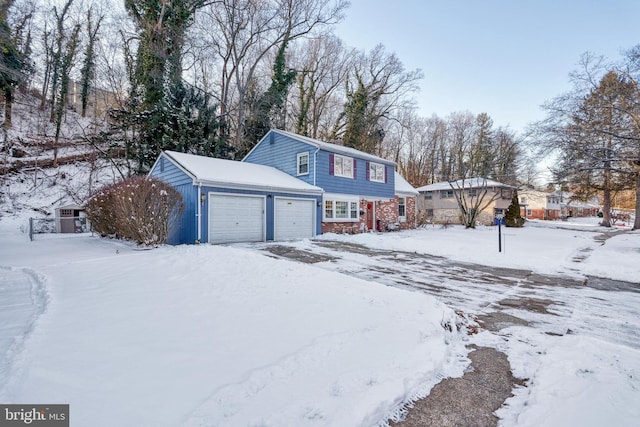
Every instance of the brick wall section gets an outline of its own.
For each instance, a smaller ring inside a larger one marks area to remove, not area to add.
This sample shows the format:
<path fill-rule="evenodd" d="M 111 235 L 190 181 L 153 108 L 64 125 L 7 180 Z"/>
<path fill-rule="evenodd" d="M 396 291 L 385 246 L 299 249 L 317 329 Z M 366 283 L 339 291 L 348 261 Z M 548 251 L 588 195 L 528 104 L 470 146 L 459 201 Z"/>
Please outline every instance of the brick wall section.
<path fill-rule="evenodd" d="M 401 229 L 416 229 L 416 197 L 405 197 L 405 207 L 406 221 L 401 222 Z"/>
<path fill-rule="evenodd" d="M 361 222 L 322 222 L 322 233 L 352 234 L 360 233 L 361 231 L 360 226 Z"/>
<path fill-rule="evenodd" d="M 363 214 L 360 217 L 358 222 L 322 222 L 322 233 L 354 234 L 366 231 L 367 204 L 368 200 L 360 200 L 360 210 Z M 384 226 L 389 223 L 395 223 L 399 222 L 398 217 L 398 196 L 382 203 L 381 201 L 375 202 L 375 212 L 374 229 L 379 219 Z M 405 203 L 406 217 L 406 221 L 400 223 L 401 229 L 414 229 L 416 225 L 416 199 L 413 197 L 407 197 Z"/>
<path fill-rule="evenodd" d="M 398 222 L 398 208 L 397 197 L 385 202 L 376 202 L 376 220 L 380 220 L 384 226 L 388 223 L 394 223 Z"/>

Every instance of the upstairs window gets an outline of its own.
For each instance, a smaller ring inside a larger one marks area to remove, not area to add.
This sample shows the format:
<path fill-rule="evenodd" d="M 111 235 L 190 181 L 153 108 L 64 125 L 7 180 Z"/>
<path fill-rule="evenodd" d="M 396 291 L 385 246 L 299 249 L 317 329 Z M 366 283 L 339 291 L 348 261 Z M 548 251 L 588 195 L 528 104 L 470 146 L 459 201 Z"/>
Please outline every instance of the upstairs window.
<path fill-rule="evenodd" d="M 339 155 L 334 155 L 333 171 L 335 176 L 350 178 L 354 178 L 354 159 L 352 158 Z"/>
<path fill-rule="evenodd" d="M 373 182 L 377 182 L 384 183 L 385 181 L 385 165 L 371 162 L 369 165 L 369 180 Z"/>
<path fill-rule="evenodd" d="M 424 196 L 425 198 L 425 200 L 432 200 L 433 194 L 431 191 L 427 191 L 429 192 L 426 192 Z"/>
<path fill-rule="evenodd" d="M 441 190 L 440 193 L 440 198 L 443 199 L 454 198 L 454 191 L 452 190 Z"/>
<path fill-rule="evenodd" d="M 303 175 L 307 175 L 309 172 L 309 155 L 308 151 L 303 153 L 299 153 L 297 156 L 297 174 L 298 176 Z"/>

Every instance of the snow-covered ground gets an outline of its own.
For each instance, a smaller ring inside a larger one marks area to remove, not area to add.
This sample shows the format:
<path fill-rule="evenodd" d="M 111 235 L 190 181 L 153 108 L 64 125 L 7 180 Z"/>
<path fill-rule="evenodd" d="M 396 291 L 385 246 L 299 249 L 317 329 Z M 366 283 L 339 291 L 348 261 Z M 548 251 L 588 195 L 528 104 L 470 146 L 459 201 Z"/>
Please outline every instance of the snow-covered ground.
<path fill-rule="evenodd" d="M 323 235 L 319 240 L 357 243 L 376 250 L 395 250 L 446 257 L 443 261 L 433 260 L 430 266 L 420 259 L 394 258 L 384 254 L 374 257 L 357 253 L 343 254 L 339 260 L 317 264 L 323 268 L 339 271 L 363 278 L 374 278 L 394 286 L 410 285 L 413 279 L 418 290 L 422 287 L 453 307 L 479 317 L 498 311 L 523 319 L 528 325 L 513 324 L 497 332 L 484 331 L 470 338 L 473 344 L 494 347 L 506 353 L 515 376 L 527 380 L 527 387 L 515 389 L 514 394 L 498 412 L 501 426 L 637 426 L 640 418 L 640 326 L 638 319 L 640 308 L 640 231 L 631 232 L 627 226 L 605 229 L 597 225 L 598 218 L 578 218 L 568 221 L 531 221 L 522 229 L 501 228 L 507 239 L 498 253 L 497 227 L 483 227 L 472 231 L 459 227 L 444 228 L 437 226 L 408 232 L 350 236 L 340 235 Z M 486 277 L 473 277 L 473 269 L 465 270 L 463 264 L 450 266 L 447 260 L 506 268 L 517 268 L 558 278 L 545 285 L 529 283 L 526 279 L 509 278 L 509 271 L 496 270 L 497 277 L 505 277 L 504 283 L 485 281 Z M 331 250 L 306 240 L 288 244 L 303 250 L 335 255 Z M 547 312 L 526 309 L 527 300 L 546 306 Z M 630 283 L 610 282 L 611 287 L 619 285 L 617 290 L 606 288 L 610 284 L 597 278 L 606 278 Z M 601 283 L 596 287 L 579 285 L 584 280 Z M 563 284 L 563 277 L 567 278 L 579 286 Z M 429 277 L 439 278 L 435 287 Z"/>
<path fill-rule="evenodd" d="M 454 330 L 459 318 L 452 310 L 432 298 L 292 262 L 273 259 L 251 250 L 207 245 L 138 250 L 126 244 L 87 236 L 38 236 L 32 243 L 19 229 L 24 220 L 0 220 L 0 346 L 0 403 L 70 403 L 72 425 L 85 426 L 370 426 L 386 420 L 404 402 L 423 395 L 445 376 L 461 376 L 466 363 L 465 334 Z M 450 333 L 443 325 L 454 325 Z"/>
<path fill-rule="evenodd" d="M 84 235 L 37 236 L 32 243 L 21 230 L 26 218 L 3 217 L 0 226 L 0 403 L 70 403 L 72 425 L 112 426 L 376 426 L 395 413 L 402 403 L 423 396 L 444 377 L 462 375 L 468 363 L 465 344 L 491 345 L 507 353 L 515 375 L 530 380 L 498 412 L 503 426 L 636 425 L 640 415 L 640 340 L 637 317 L 640 293 L 624 291 L 576 294 L 576 303 L 561 320 L 578 331 L 558 337 L 534 328 L 510 327 L 497 334 L 486 331 L 474 336 L 448 331 L 441 325 L 461 321 L 452 308 L 428 294 L 387 286 L 331 269 L 331 262 L 309 265 L 270 257 L 257 245 L 163 247 L 141 251 L 125 243 Z M 439 255 L 455 260 L 580 278 L 587 274 L 639 283 L 640 236 L 636 231 L 614 236 L 604 242 L 593 239 L 604 231 L 591 220 L 560 222 L 530 222 L 522 229 L 504 229 L 503 252 L 498 253 L 496 227 L 473 229 L 435 227 L 406 232 L 350 236 L 324 235 L 320 240 L 343 240 L 377 248 Z M 611 334 L 628 325 L 627 342 L 588 331 L 590 300 L 599 311 L 591 327 L 594 331 L 611 323 Z M 565 290 L 562 303 L 570 303 L 571 290 Z M 474 295 L 478 306 L 492 303 Z M 304 250 L 310 241 L 291 243 Z"/>

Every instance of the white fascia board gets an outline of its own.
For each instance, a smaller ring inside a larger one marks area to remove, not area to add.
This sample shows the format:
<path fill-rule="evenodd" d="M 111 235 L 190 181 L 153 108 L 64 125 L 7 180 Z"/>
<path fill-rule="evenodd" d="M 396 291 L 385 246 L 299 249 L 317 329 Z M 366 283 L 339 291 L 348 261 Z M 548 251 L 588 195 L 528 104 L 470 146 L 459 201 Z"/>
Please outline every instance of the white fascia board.
<path fill-rule="evenodd" d="M 271 186 L 266 185 L 262 186 L 238 183 L 222 182 L 203 180 L 196 180 L 194 184 L 201 184 L 202 186 L 234 189 L 241 190 L 251 190 L 269 192 L 273 192 L 306 195 L 322 195 L 323 191 L 320 189 L 317 190 L 313 189 L 306 190 Z"/>

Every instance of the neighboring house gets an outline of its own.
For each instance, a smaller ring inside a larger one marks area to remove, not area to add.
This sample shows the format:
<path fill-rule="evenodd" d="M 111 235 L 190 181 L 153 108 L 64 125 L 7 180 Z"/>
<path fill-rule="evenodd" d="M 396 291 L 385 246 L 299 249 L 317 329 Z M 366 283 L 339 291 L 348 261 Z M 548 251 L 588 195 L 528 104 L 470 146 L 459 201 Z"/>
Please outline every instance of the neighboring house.
<path fill-rule="evenodd" d="M 596 216 L 600 209 L 599 202 L 596 198 L 585 203 L 574 198 L 574 194 L 570 192 L 559 191 L 555 191 L 547 195 L 547 217 L 544 219 L 564 219 L 568 217 L 579 217 Z"/>
<path fill-rule="evenodd" d="M 521 216 L 527 219 L 547 219 L 547 197 L 549 193 L 542 191 L 531 189 L 523 190 L 518 192 L 519 202 L 521 210 Z"/>
<path fill-rule="evenodd" d="M 483 192 L 487 190 L 480 207 L 487 205 L 477 217 L 477 222 L 487 225 L 494 224 L 494 219 L 497 214 L 504 214 L 511 203 L 515 187 L 495 181 L 483 178 L 473 178 L 451 182 L 446 181 L 420 187 L 416 190 L 421 194 L 418 198 L 418 212 L 427 222 L 443 224 L 461 224 L 461 214 L 455 194 L 461 195 L 471 206 L 476 198 L 482 197 Z"/>
<path fill-rule="evenodd" d="M 165 151 L 159 156 L 148 175 L 163 181 L 172 186 L 182 194 L 184 205 L 184 212 L 170 231 L 168 244 L 176 244 L 244 242 L 272 240 L 286 240 L 312 237 L 320 233 L 322 190 L 269 166 L 206 157 L 169 151 Z"/>
<path fill-rule="evenodd" d="M 398 228 L 398 224 L 405 228 L 415 227 L 415 206 L 411 212 L 411 190 L 405 186 L 403 191 L 398 193 L 396 187 L 395 162 L 351 148 L 318 140 L 284 131 L 271 129 L 243 159 L 243 162 L 272 166 L 311 185 L 319 187 L 325 192 L 322 197 L 321 228 L 322 232 L 354 233 L 374 229 L 381 230 Z"/>

